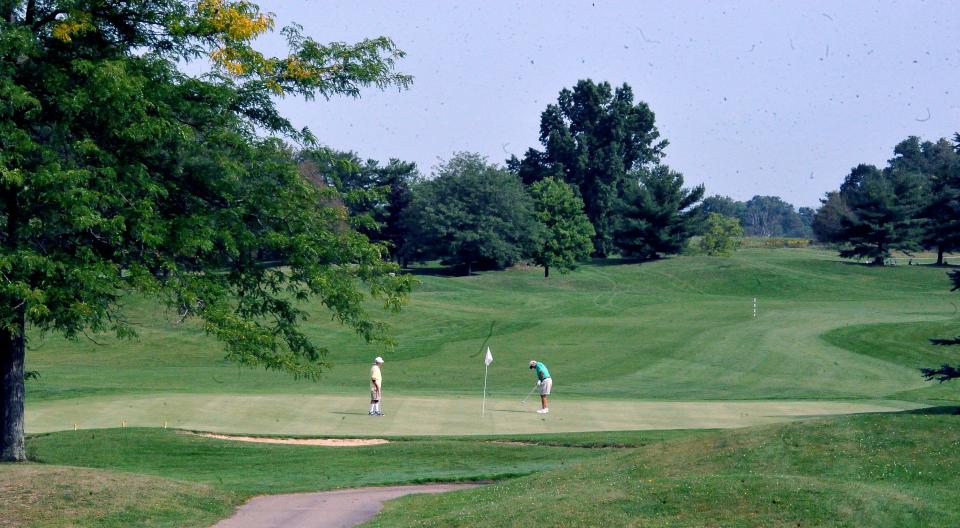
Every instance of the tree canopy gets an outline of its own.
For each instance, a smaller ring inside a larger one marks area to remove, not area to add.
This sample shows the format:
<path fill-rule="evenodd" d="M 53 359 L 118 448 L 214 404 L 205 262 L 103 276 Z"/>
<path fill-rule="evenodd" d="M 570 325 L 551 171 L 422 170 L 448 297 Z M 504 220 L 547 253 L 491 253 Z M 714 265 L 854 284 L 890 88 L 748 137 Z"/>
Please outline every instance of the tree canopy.
<path fill-rule="evenodd" d="M 592 248 L 593 228 L 583 211 L 583 202 L 565 182 L 548 177 L 533 184 L 530 189 L 533 200 L 535 215 L 540 225 L 539 240 L 535 241 L 532 253 L 534 262 L 544 267 L 544 276 L 548 278 L 551 267 L 562 273 L 574 269 L 578 263 L 589 258 Z"/>
<path fill-rule="evenodd" d="M 699 242 L 699 248 L 708 255 L 726 257 L 732 256 L 740 244 L 743 231 L 737 218 L 728 216 L 716 212 L 712 212 L 707 216 L 705 228 Z"/>
<path fill-rule="evenodd" d="M 223 0 L 110 2 L 99 0 L 6 0 L 0 3 L 0 312 L 0 409 L 0 460 L 23 460 L 23 364 L 27 326 L 72 337 L 91 331 L 111 330 L 124 337 L 134 332 L 118 308 L 125 293 L 134 290 L 158 297 L 182 317 L 199 317 L 207 330 L 225 344 L 227 357 L 244 365 L 259 365 L 312 378 L 324 367 L 323 349 L 300 332 L 298 323 L 308 316 L 297 304 L 309 297 L 319 298 L 335 317 L 369 339 L 384 338 L 383 328 L 366 312 L 364 291 L 398 308 L 411 283 L 382 258 L 386 249 L 344 225 L 347 216 L 300 176 L 291 151 L 276 135 L 310 143 L 310 131 L 296 129 L 276 110 L 272 97 L 288 95 L 307 97 L 357 96 L 363 87 L 405 87 L 411 79 L 393 70 L 402 53 L 384 36 L 356 43 L 319 44 L 293 25 L 282 30 L 290 51 L 275 58 L 256 51 L 253 40 L 274 28 L 273 17 L 248 1 Z M 208 60 L 213 70 L 201 75 L 186 74 L 179 66 L 192 60 Z M 264 266 L 258 258 L 266 251 L 279 258 L 283 266 Z"/>
<path fill-rule="evenodd" d="M 645 258 L 655 258 L 664 254 L 678 253 L 689 238 L 699 230 L 704 218 L 699 204 L 705 192 L 702 185 L 689 189 L 683 187 L 683 175 L 662 164 L 649 169 L 640 169 L 631 174 L 637 179 L 625 191 L 615 233 L 615 243 L 624 255 Z"/>
<path fill-rule="evenodd" d="M 453 158 L 437 167 L 431 179 L 420 182 L 415 186 L 412 200 L 404 219 L 410 242 L 405 248 L 406 258 L 421 261 L 439 258 L 449 264 L 463 267 L 469 275 L 475 266 L 490 267 L 503 267 L 519 261 L 534 244 L 538 233 L 531 198 L 517 176 L 508 170 L 490 163 L 481 155 L 470 153 L 458 153 Z"/>
<path fill-rule="evenodd" d="M 573 89 L 562 89 L 555 104 L 548 105 L 541 116 L 539 138 L 544 150 L 529 149 L 523 159 L 512 158 L 507 164 L 528 185 L 547 177 L 558 177 L 572 186 L 584 201 L 585 211 L 595 230 L 594 246 L 597 256 L 605 256 L 612 251 L 618 203 L 628 184 L 628 172 L 658 162 L 668 141 L 661 139 L 655 124 L 655 116 L 645 102 L 634 102 L 633 90 L 625 84 L 615 89 L 607 82 L 596 83 L 589 79 L 579 81 Z"/>
<path fill-rule="evenodd" d="M 919 174 L 900 169 L 882 171 L 873 166 L 861 164 L 853 169 L 844 181 L 840 193 L 852 213 L 841 220 L 841 237 L 850 246 L 840 251 L 840 256 L 848 258 L 868 258 L 875 264 L 882 265 L 893 250 L 914 251 L 920 248 L 919 243 L 923 220 L 917 217 L 923 206 L 923 183 Z"/>

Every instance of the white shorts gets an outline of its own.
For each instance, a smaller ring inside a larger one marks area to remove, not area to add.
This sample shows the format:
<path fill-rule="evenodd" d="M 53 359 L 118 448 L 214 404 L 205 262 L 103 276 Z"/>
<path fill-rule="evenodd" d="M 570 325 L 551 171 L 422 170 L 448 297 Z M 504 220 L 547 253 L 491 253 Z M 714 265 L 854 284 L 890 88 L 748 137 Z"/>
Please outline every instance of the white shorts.
<path fill-rule="evenodd" d="M 552 387 L 552 378 L 545 378 L 540 385 L 540 395 L 545 396 L 550 395 Z"/>

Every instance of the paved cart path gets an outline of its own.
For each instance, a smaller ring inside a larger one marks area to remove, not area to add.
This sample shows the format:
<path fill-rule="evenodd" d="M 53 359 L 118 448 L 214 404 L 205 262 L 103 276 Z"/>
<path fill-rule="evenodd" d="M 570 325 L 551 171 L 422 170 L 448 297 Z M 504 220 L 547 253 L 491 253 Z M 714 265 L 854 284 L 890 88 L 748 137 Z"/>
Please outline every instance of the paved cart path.
<path fill-rule="evenodd" d="M 432 484 L 426 485 L 357 488 L 325 492 L 289 494 L 255 497 L 239 508 L 233 517 L 217 523 L 213 528 L 346 528 L 358 525 L 374 517 L 382 508 L 384 502 L 409 494 L 424 493 L 440 493 L 475 487 L 479 484 Z"/>

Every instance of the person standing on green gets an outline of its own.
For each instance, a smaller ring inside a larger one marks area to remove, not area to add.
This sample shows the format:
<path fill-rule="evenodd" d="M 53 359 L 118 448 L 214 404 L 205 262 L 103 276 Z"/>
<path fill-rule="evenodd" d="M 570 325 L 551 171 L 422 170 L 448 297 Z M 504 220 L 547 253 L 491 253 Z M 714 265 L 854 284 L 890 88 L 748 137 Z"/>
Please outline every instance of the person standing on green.
<path fill-rule="evenodd" d="M 537 384 L 540 389 L 540 393 L 542 408 L 536 412 L 540 414 L 544 414 L 549 413 L 548 402 L 548 396 L 550 395 L 552 387 L 552 378 L 545 364 L 532 359 L 529 364 L 529 368 L 534 369 L 537 376 Z"/>

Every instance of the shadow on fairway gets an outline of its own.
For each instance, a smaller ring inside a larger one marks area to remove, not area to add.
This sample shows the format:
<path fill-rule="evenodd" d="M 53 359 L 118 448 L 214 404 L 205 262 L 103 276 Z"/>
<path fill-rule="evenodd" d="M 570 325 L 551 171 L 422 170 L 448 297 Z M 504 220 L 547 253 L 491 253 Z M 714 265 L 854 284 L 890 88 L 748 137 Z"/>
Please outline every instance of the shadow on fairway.
<path fill-rule="evenodd" d="M 594 266 L 602 267 L 621 266 L 648 263 L 663 259 L 645 258 L 594 258 L 591 262 Z"/>
<path fill-rule="evenodd" d="M 952 405 L 946 405 L 942 406 L 938 406 L 904 411 L 901 411 L 905 414 L 926 415 L 960 415 L 960 406 Z"/>
<path fill-rule="evenodd" d="M 354 412 L 353 412 L 331 411 L 330 414 L 345 415 L 353 415 L 366 416 L 370 413 Z"/>

